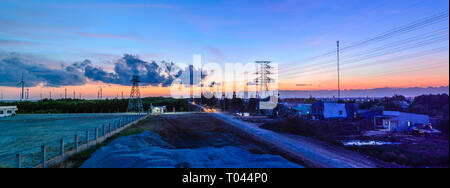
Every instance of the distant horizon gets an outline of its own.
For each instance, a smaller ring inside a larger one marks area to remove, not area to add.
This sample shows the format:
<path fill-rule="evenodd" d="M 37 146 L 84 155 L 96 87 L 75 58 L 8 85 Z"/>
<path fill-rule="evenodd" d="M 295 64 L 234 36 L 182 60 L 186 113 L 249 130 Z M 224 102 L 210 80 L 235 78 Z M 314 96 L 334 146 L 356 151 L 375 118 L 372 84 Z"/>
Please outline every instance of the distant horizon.
<path fill-rule="evenodd" d="M 445 94 L 449 95 L 449 85 L 445 86 L 441 86 L 435 87 L 431 86 L 427 87 L 415 87 L 397 88 L 389 87 L 366 89 L 347 89 L 341 90 L 341 98 L 356 98 L 373 97 L 377 98 L 384 97 L 391 97 L 395 95 L 402 95 L 406 97 L 414 97 L 422 95 L 435 94 Z M 287 94 L 291 96 L 294 95 L 302 95 L 301 99 L 302 98 L 308 98 L 311 91 L 312 96 L 320 98 L 330 98 L 337 97 L 337 90 L 280 90 L 279 92 L 286 95 Z M 383 95 L 382 92 L 386 92 Z M 362 95 L 364 93 L 367 95 Z"/>
<path fill-rule="evenodd" d="M 382 88 L 362 89 L 351 89 L 341 90 L 341 98 L 376 98 L 391 97 L 397 95 L 401 95 L 413 98 L 422 95 L 427 95 L 431 94 L 435 95 L 440 94 L 450 94 L 449 90 L 450 86 L 448 84 L 447 86 L 431 87 L 416 87 L 398 88 L 386 87 Z M 309 98 L 311 94 L 312 98 L 337 98 L 337 90 L 279 90 L 280 96 L 282 98 Z M 121 96 L 106 96 L 101 100 L 112 99 L 122 99 Z M 171 96 L 157 95 L 152 96 L 141 96 L 142 98 L 163 97 L 167 98 L 171 98 Z M 11 102 L 20 101 L 20 99 L 8 99 L 4 98 L 1 102 Z M 26 101 L 38 101 L 42 99 L 36 98 L 32 98 Z M 100 99 L 94 98 L 82 98 L 82 100 L 98 100 Z M 54 97 L 51 99 L 55 100 L 64 99 L 64 98 Z M 124 93 L 124 99 L 128 99 L 128 93 L 126 96 Z M 69 95 L 66 99 L 73 99 L 73 97 Z M 233 94 L 228 92 L 226 95 L 231 95 Z M 50 99 L 47 97 L 43 97 L 43 99 Z M 385 92 L 385 94 L 380 94 L 380 92 Z M 367 95 L 362 95 L 363 92 Z M 242 98 L 242 95 L 237 97 Z"/>
<path fill-rule="evenodd" d="M 171 96 L 170 86 L 186 69 L 176 64 L 193 65 L 196 54 L 201 56 L 202 65 L 214 63 L 225 69 L 227 64 L 251 63 L 257 61 L 269 61 L 278 68 L 269 70 L 276 75 L 275 80 L 280 91 L 297 91 L 301 97 L 305 91 L 315 91 L 317 96 L 331 97 L 338 86 L 338 78 L 343 95 L 389 95 L 396 90 L 386 90 L 384 94 L 376 89 L 389 88 L 439 87 L 449 85 L 449 0 L 425 1 L 421 0 L 335 1 L 285 0 L 211 1 L 155 0 L 143 2 L 138 0 L 117 1 L 97 0 L 79 2 L 71 0 L 63 1 L 44 0 L 39 2 L 26 0 L 22 1 L 4 0 L 0 9 L 0 90 L 4 95 L 4 99 L 16 99 L 21 90 L 16 85 L 23 79 L 32 99 L 48 98 L 52 91 L 54 98 L 61 98 L 66 87 L 70 96 L 82 94 L 82 98 L 97 98 L 97 91 L 102 90 L 104 96 L 113 98 L 129 92 L 132 75 L 140 75 L 141 96 Z M 206 84 L 212 87 L 232 80 L 217 78 Z M 255 82 L 256 69 L 249 72 L 249 83 Z M 421 92 L 409 90 L 404 92 L 408 95 L 415 95 Z M 339 56 L 339 72 L 337 65 Z"/>

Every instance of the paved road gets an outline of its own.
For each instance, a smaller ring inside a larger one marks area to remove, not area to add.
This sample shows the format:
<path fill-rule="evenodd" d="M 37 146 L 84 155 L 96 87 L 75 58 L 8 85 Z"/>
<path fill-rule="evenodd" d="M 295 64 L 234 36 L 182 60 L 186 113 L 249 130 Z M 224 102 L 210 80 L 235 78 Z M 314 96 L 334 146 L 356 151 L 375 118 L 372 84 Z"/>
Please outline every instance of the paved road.
<path fill-rule="evenodd" d="M 280 134 L 272 131 L 260 128 L 257 125 L 239 120 L 232 117 L 230 115 L 219 112 L 209 113 L 209 114 L 238 128 L 259 140 L 273 144 L 276 148 L 290 156 L 295 157 L 305 162 L 308 167 L 331 168 L 375 168 L 377 167 L 376 163 L 368 158 L 368 157 L 358 153 L 347 150 L 344 148 L 336 146 L 313 139 L 295 135 Z"/>

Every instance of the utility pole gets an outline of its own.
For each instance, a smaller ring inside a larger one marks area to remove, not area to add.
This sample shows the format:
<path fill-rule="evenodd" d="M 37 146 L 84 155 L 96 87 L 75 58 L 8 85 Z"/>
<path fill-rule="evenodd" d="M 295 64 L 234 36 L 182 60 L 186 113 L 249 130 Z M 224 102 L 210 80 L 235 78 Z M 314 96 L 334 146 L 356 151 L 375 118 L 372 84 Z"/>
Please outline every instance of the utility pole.
<path fill-rule="evenodd" d="M 338 82 L 338 102 L 340 99 L 340 65 L 339 54 L 340 52 L 339 41 L 337 41 L 337 66 Z"/>
<path fill-rule="evenodd" d="M 73 99 L 76 99 L 76 93 L 77 92 L 73 91 Z"/>
<path fill-rule="evenodd" d="M 65 88 L 65 92 L 64 99 L 67 99 L 67 88 Z"/>
<path fill-rule="evenodd" d="M 52 99 L 52 92 L 50 90 L 49 95 L 49 99 Z"/>
<path fill-rule="evenodd" d="M 244 82 L 245 86 L 244 84 L 244 99 L 248 99 L 249 98 L 248 93 L 248 73 L 246 70 L 244 73 L 244 80 L 245 78 Z"/>
<path fill-rule="evenodd" d="M 194 83 L 193 85 L 194 81 L 194 69 L 193 65 L 189 65 L 190 77 L 189 85 L 190 87 L 190 99 L 193 100 L 194 98 L 194 91 L 193 89 L 194 85 L 193 87 Z"/>

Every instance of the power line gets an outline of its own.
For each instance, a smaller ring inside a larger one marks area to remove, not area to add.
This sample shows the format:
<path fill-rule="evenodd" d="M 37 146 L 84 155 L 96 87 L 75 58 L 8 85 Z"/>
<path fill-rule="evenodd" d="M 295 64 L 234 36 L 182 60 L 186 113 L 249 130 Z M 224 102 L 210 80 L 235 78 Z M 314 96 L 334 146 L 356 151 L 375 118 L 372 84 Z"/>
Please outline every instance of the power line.
<path fill-rule="evenodd" d="M 395 54 L 401 52 L 434 44 L 436 44 L 448 41 L 448 36 L 446 33 L 445 35 L 441 35 L 437 37 L 432 38 L 403 46 L 401 46 L 393 49 L 389 49 L 396 46 L 385 46 L 371 50 L 375 52 L 380 51 L 377 53 L 372 53 L 374 54 L 367 53 L 363 53 L 355 55 L 349 58 L 346 58 L 343 64 L 344 65 L 353 64 L 370 59 L 379 57 L 391 54 Z M 323 68 L 319 67 L 314 69 L 310 69 L 306 71 L 298 73 L 290 73 L 282 75 L 284 79 L 285 77 L 289 78 L 293 76 L 303 75 L 307 75 L 311 74 L 328 72 L 332 70 L 332 68 L 328 66 Z M 363 56 L 359 58 L 354 58 L 359 56 Z M 408 43 L 403 43 L 406 44 Z"/>
<path fill-rule="evenodd" d="M 369 53 L 374 53 L 380 51 L 386 51 L 391 48 L 398 46 L 404 45 L 410 43 L 415 42 L 419 40 L 430 38 L 444 37 L 448 37 L 448 32 L 449 32 L 448 28 L 449 27 L 437 30 L 421 35 L 417 35 L 403 40 L 397 41 L 372 49 L 367 50 L 356 54 L 349 54 L 350 58 L 342 58 L 345 59 L 353 59 L 353 58 L 368 54 Z M 328 68 L 330 64 L 334 63 L 334 60 L 330 60 L 328 61 L 323 61 L 315 65 L 303 68 L 304 71 L 305 69 L 308 71 L 319 69 L 322 68 Z M 292 74 L 292 73 L 288 73 L 284 75 L 288 75 Z M 296 72 L 292 72 L 295 74 L 296 74 Z"/>
<path fill-rule="evenodd" d="M 369 44 L 372 43 L 385 40 L 393 37 L 399 34 L 406 33 L 437 23 L 447 20 L 448 20 L 448 10 L 445 11 L 440 13 L 436 15 L 421 19 L 406 25 L 402 27 L 399 27 L 381 34 L 371 38 L 357 42 L 345 47 L 341 48 L 341 51 L 352 49 L 356 47 L 364 46 Z M 303 60 L 303 62 L 307 62 L 316 59 L 327 57 L 334 54 L 335 52 L 334 50 L 329 52 Z M 294 66 L 290 67 L 288 67 L 287 70 L 295 70 L 295 68 L 293 67 L 298 67 L 298 65 Z M 279 71 L 282 72 L 284 71 Z"/>
<path fill-rule="evenodd" d="M 395 61 L 409 59 L 424 56 L 433 54 L 445 51 L 448 51 L 448 46 L 444 46 L 446 47 L 441 47 L 425 51 L 423 51 L 420 53 L 416 53 L 399 56 L 394 57 L 389 59 L 386 59 L 374 62 L 368 62 L 361 64 L 360 64 L 357 66 L 350 67 L 345 69 L 346 70 L 350 70 L 358 68 L 361 68 L 361 65 L 365 65 L 367 66 L 374 65 L 378 65 L 393 62 L 391 61 Z M 330 70 L 328 71 L 317 72 L 313 74 L 309 74 L 306 76 L 310 76 L 330 72 Z"/>

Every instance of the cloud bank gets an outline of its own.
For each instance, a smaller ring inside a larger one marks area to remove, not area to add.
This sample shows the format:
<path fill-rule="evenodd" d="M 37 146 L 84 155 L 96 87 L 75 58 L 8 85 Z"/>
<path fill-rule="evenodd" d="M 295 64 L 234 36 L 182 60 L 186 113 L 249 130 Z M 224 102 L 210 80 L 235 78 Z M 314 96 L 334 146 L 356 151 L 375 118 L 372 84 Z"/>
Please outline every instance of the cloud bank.
<path fill-rule="evenodd" d="M 190 71 L 184 67 L 184 70 L 177 66 L 173 63 L 164 61 L 158 63 L 154 61 L 148 62 L 141 59 L 137 56 L 126 54 L 119 59 L 113 62 L 114 68 L 112 72 L 108 72 L 101 67 L 95 65 L 89 60 L 85 60 L 81 62 L 76 62 L 67 66 L 63 64 L 61 69 L 53 69 L 48 67 L 42 63 L 38 64 L 32 62 L 28 59 L 24 58 L 17 54 L 10 54 L 0 60 L 0 86 L 16 87 L 20 81 L 23 73 L 26 87 L 33 87 L 42 84 L 46 87 L 54 87 L 82 85 L 90 81 L 95 81 L 102 82 L 106 84 L 131 85 L 131 80 L 133 75 L 139 75 L 142 86 L 158 86 L 165 87 L 170 86 L 174 79 L 181 77 L 183 71 Z"/>
<path fill-rule="evenodd" d="M 173 63 L 163 61 L 157 64 L 155 61 L 149 62 L 144 61 L 140 59 L 136 56 L 125 54 L 121 59 L 117 60 L 114 64 L 114 72 L 108 72 L 100 67 L 96 67 L 92 65 L 91 61 L 87 60 L 80 62 L 75 63 L 70 66 L 66 67 L 66 70 L 73 70 L 80 71 L 84 72 L 84 76 L 88 79 L 95 81 L 99 81 L 105 83 L 124 85 L 131 85 L 131 81 L 132 76 L 136 74 L 140 76 L 141 85 L 146 86 L 160 86 L 165 87 L 170 86 L 173 80 L 180 76 L 182 71 Z"/>
<path fill-rule="evenodd" d="M 32 87 L 41 84 L 48 87 L 56 87 L 68 85 L 82 85 L 86 83 L 86 80 L 82 72 L 78 70 L 58 69 L 52 69 L 42 64 L 34 64 L 29 62 L 25 59 L 17 55 L 11 55 L 0 60 L 0 86 L 7 86 L 12 87 L 16 86 L 20 82 L 22 78 L 22 73 L 25 83 L 25 87 Z"/>

